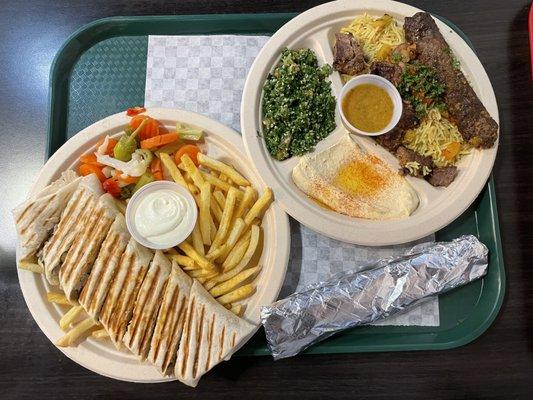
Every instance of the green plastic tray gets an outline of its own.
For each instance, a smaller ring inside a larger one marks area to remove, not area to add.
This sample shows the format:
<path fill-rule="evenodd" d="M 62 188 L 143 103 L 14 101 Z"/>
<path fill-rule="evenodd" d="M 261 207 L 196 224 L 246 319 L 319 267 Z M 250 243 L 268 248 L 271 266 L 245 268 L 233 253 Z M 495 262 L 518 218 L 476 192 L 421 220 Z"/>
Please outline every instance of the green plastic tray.
<path fill-rule="evenodd" d="M 59 51 L 52 66 L 50 78 L 50 116 L 47 149 L 47 156 L 51 155 L 70 137 L 83 128 L 107 116 L 144 102 L 144 92 L 148 35 L 239 34 L 254 34 L 271 35 L 296 14 L 239 14 L 230 15 L 122 17 L 102 19 L 85 26 L 70 37 Z M 440 298 L 440 327 L 400 327 L 370 326 L 351 329 L 335 336 L 309 349 L 306 353 L 346 353 L 355 352 L 446 349 L 463 345 L 473 340 L 484 332 L 496 318 L 504 297 L 505 277 L 493 179 L 492 176 L 483 191 L 471 207 L 460 217 L 447 227 L 436 234 L 438 240 L 450 240 L 464 234 L 474 234 L 490 248 L 490 264 L 487 276 L 482 280 L 456 290 Z M 262 329 L 239 353 L 249 355 L 262 355 L 269 354 Z M 449 22 L 445 21 L 468 41 L 461 32 Z"/>

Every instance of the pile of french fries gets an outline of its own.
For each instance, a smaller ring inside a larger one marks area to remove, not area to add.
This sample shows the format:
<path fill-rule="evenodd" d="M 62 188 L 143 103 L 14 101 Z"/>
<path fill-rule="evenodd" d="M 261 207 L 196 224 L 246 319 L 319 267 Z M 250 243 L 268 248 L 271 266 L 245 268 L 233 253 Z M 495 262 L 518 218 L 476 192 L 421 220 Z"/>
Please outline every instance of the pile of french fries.
<path fill-rule="evenodd" d="M 261 224 L 262 218 L 272 199 L 272 191 L 268 187 L 259 197 L 256 189 L 251 186 L 250 182 L 229 165 L 199 153 L 198 158 L 202 168 L 198 168 L 187 154 L 183 156 L 178 166 L 167 153 L 159 153 L 163 165 L 165 176 L 186 187 L 192 194 L 198 206 L 199 217 L 192 233 L 186 241 L 178 245 L 178 249 L 169 249 L 166 254 L 179 265 L 188 275 L 202 283 L 212 296 L 238 316 L 242 316 L 245 310 L 245 301 L 256 292 L 254 281 L 261 269 L 261 265 L 254 265 L 253 261 L 259 259 L 258 249 L 262 249 L 261 240 Z M 59 322 L 61 329 L 67 332 L 56 344 L 62 347 L 75 345 L 89 335 L 96 339 L 104 339 L 110 337 L 98 322 L 86 314 L 82 306 L 77 303 L 70 303 L 63 293 L 55 292 L 48 292 L 47 301 L 69 307 Z M 19 267 L 35 272 L 43 273 L 41 266 L 36 263 L 25 263 Z M 125 211 L 125 207 L 121 203 L 121 210 Z"/>
<path fill-rule="evenodd" d="M 250 182 L 229 165 L 200 153 L 197 158 L 202 168 L 198 168 L 187 154 L 181 158 L 181 163 L 177 166 L 169 155 L 161 152 L 160 156 L 164 169 L 164 173 L 178 183 L 189 189 L 195 199 L 199 210 L 199 217 L 190 237 L 178 246 L 178 250 L 171 249 L 169 256 L 190 276 L 198 280 L 220 303 L 240 316 L 244 313 L 245 305 L 243 301 L 253 295 L 256 289 L 253 281 L 261 269 L 261 265 L 255 265 L 254 260 L 259 258 L 258 249 L 262 248 L 261 241 L 261 226 L 262 216 L 272 200 L 272 191 L 268 187 L 259 197 L 257 190 L 251 186 Z"/>

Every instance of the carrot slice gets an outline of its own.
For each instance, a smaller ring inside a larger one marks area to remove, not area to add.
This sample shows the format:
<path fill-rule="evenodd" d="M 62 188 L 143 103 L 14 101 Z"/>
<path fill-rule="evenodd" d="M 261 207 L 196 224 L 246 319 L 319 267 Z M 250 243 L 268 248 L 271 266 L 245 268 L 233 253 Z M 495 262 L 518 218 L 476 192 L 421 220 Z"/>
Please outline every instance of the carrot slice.
<path fill-rule="evenodd" d="M 179 137 L 177 133 L 169 133 L 167 134 L 154 136 L 150 138 L 141 141 L 141 149 L 151 149 L 165 145 L 176 141 Z"/>
<path fill-rule="evenodd" d="M 158 157 L 154 157 L 151 163 L 150 168 L 155 180 L 163 180 L 163 173 L 161 165 L 161 161 Z"/>
<path fill-rule="evenodd" d="M 452 160 L 459 154 L 461 147 L 459 142 L 452 142 L 442 151 L 442 155 L 446 160 L 450 161 Z"/>
<path fill-rule="evenodd" d="M 104 154 L 107 155 L 111 155 L 115 146 L 118 142 L 118 140 L 113 138 L 109 138 L 108 140 L 108 144 L 105 150 Z M 97 141 L 96 146 L 97 149 L 102 145 L 105 139 L 106 138 L 102 138 Z"/>
<path fill-rule="evenodd" d="M 102 182 L 103 182 L 107 179 L 100 168 L 98 166 L 91 164 L 81 164 L 78 168 L 78 173 L 83 176 L 85 176 L 89 175 L 93 173 L 96 174 L 101 183 Z"/>
<path fill-rule="evenodd" d="M 180 165 L 181 161 L 181 157 L 187 153 L 197 167 L 199 164 L 197 157 L 197 156 L 200 151 L 200 150 L 197 145 L 187 144 L 189 145 L 184 145 L 184 146 L 177 150 L 174 156 L 176 164 Z"/>
<path fill-rule="evenodd" d="M 92 164 L 100 167 L 103 165 L 97 162 L 97 160 L 96 155 L 93 153 L 88 153 L 88 154 L 81 155 L 79 159 L 80 163 L 85 164 Z"/>
<path fill-rule="evenodd" d="M 156 136 L 160 134 L 160 125 L 158 121 L 146 115 L 137 115 L 132 118 L 129 124 L 132 129 L 137 129 L 144 119 L 148 119 L 148 121 L 142 130 L 139 134 L 139 139 L 144 140 Z"/>

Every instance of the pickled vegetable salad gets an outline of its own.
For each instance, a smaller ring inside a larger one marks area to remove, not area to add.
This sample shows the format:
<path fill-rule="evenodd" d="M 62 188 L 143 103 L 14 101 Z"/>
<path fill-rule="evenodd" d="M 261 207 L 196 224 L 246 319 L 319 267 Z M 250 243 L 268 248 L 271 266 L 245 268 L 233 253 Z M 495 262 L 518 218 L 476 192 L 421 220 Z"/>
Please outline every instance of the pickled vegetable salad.
<path fill-rule="evenodd" d="M 96 174 L 106 192 L 117 198 L 128 199 L 143 186 L 156 180 L 161 180 L 165 179 L 160 158 L 161 153 L 168 154 L 178 165 L 182 156 L 187 153 L 196 164 L 197 162 L 197 154 L 201 151 L 195 143 L 203 138 L 203 131 L 177 123 L 175 132 L 169 132 L 155 119 L 144 114 L 146 110 L 141 107 L 127 109 L 126 114 L 132 117 L 125 131 L 118 139 L 107 136 L 96 143 L 96 151 L 81 156 L 79 160 L 78 173 L 82 175 Z"/>

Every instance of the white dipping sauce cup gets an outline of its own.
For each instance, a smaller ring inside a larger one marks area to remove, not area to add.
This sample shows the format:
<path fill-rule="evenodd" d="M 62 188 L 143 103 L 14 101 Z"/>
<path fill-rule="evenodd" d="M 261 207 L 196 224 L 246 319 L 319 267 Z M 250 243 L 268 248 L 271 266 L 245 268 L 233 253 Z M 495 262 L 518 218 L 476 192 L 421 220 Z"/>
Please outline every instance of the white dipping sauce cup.
<path fill-rule="evenodd" d="M 169 181 L 156 181 L 148 184 L 139 189 L 131 198 L 128 203 L 125 216 L 127 228 L 129 232 L 136 241 L 142 245 L 151 249 L 160 250 L 171 248 L 183 242 L 191 233 L 194 228 L 198 215 L 198 210 L 194 199 L 190 192 L 179 184 Z M 186 218 L 183 222 L 187 224 L 183 229 L 180 236 L 176 236 L 174 242 L 163 245 L 152 242 L 138 232 L 135 222 L 135 216 L 137 208 L 145 196 L 149 194 L 162 189 L 175 191 L 183 196 L 187 204 L 187 212 L 192 213 L 191 218 Z"/>
<path fill-rule="evenodd" d="M 403 106 L 401 97 L 397 89 L 391 82 L 384 78 L 377 75 L 369 74 L 362 74 L 351 79 L 345 84 L 341 90 L 338 103 L 339 112 L 343 123 L 347 129 L 354 133 L 366 136 L 378 136 L 387 133 L 395 127 L 401 118 Z M 348 120 L 344 114 L 342 105 L 344 98 L 352 88 L 364 84 L 372 84 L 385 90 L 390 97 L 393 103 L 393 114 L 390 122 L 385 128 L 377 132 L 369 132 L 363 131 L 353 126 Z"/>

